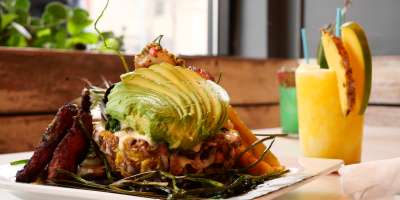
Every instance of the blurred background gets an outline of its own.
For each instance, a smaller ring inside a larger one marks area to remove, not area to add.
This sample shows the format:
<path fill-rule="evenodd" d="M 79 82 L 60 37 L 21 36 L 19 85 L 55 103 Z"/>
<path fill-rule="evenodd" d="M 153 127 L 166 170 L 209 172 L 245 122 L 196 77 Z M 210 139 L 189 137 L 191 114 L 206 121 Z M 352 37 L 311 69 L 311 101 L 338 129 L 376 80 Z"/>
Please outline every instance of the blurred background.
<path fill-rule="evenodd" d="M 125 52 L 137 52 L 148 42 L 160 34 L 166 35 L 162 43 L 173 52 L 185 55 L 230 55 L 257 58 L 277 57 L 298 58 L 302 56 L 299 30 L 302 26 L 308 29 L 311 56 L 313 57 L 318 44 L 320 28 L 334 21 L 336 7 L 343 6 L 344 0 L 205 0 L 113 0 L 110 4 L 99 25 L 100 30 L 112 31 L 117 35 L 122 35 Z M 392 0 L 354 0 L 348 12 L 347 20 L 354 20 L 365 26 L 374 55 L 392 55 L 400 53 L 400 43 L 397 34 L 400 29 L 396 24 L 400 19 L 396 9 L 400 8 L 400 1 Z M 61 0 L 59 1 L 72 7 L 80 7 L 87 10 L 91 19 L 95 19 L 100 13 L 107 0 Z M 43 12 L 46 4 L 55 0 L 36 0 L 31 2 L 30 13 L 34 16 L 40 16 Z M 86 28 L 94 32 L 92 25 Z"/>

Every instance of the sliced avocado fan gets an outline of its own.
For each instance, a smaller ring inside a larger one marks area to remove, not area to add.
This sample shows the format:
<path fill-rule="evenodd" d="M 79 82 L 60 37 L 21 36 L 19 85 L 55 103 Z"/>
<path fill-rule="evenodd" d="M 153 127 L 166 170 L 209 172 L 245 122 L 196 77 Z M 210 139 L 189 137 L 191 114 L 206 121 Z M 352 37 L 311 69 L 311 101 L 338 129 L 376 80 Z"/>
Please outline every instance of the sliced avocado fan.
<path fill-rule="evenodd" d="M 148 68 L 141 68 L 134 71 L 121 75 L 121 80 L 110 92 L 106 106 L 106 113 L 114 119 L 120 121 L 124 128 L 129 128 L 134 130 L 141 134 L 146 136 L 156 143 L 167 143 L 170 149 L 191 149 L 200 142 L 216 134 L 223 126 L 227 120 L 227 111 L 229 104 L 229 97 L 226 91 L 219 85 L 209 80 L 205 80 L 196 73 L 188 69 L 179 66 L 175 66 L 165 63 L 153 65 Z"/>

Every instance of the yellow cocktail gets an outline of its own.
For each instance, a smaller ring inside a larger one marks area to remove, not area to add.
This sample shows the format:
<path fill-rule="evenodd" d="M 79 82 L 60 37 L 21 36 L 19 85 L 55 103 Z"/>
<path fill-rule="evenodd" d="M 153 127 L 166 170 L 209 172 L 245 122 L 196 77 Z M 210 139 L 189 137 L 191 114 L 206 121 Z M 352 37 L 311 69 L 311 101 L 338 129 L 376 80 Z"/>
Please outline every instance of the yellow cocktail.
<path fill-rule="evenodd" d="M 301 65 L 296 72 L 296 80 L 298 107 L 299 133 L 301 148 L 305 156 L 342 159 L 347 164 L 360 162 L 362 141 L 363 126 L 364 116 L 353 112 L 346 116 L 342 112 L 339 95 L 338 82 L 335 71 L 328 69 L 322 69 L 317 65 Z"/>

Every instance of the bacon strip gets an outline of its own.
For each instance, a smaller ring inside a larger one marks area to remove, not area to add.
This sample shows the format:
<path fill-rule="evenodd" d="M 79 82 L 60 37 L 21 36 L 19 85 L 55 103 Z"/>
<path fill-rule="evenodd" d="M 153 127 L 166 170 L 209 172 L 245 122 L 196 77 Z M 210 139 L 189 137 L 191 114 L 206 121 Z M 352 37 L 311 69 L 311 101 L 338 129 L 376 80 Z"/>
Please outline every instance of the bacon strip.
<path fill-rule="evenodd" d="M 90 99 L 89 92 L 85 91 L 82 97 L 81 108 L 78 115 L 74 118 L 74 122 L 71 128 L 67 134 L 62 140 L 55 150 L 51 161 L 48 166 L 48 179 L 51 180 L 63 179 L 63 176 L 57 172 L 58 169 L 62 169 L 71 172 L 76 173 L 78 165 L 84 158 L 88 150 L 90 143 L 88 139 L 92 135 L 84 135 L 88 133 L 92 134 L 93 130 L 92 119 L 90 112 Z"/>
<path fill-rule="evenodd" d="M 58 144 L 65 135 L 70 127 L 71 127 L 73 122 L 73 118 L 77 113 L 77 106 L 73 104 L 67 104 L 59 109 L 55 117 L 43 135 L 40 143 L 38 147 L 36 148 L 34 153 L 29 162 L 25 165 L 23 169 L 17 172 L 16 179 L 17 182 L 30 182 L 34 181 L 52 158 L 53 152 L 56 148 Z"/>
<path fill-rule="evenodd" d="M 48 179 L 51 180 L 61 179 L 64 178 L 57 173 L 57 169 L 62 169 L 71 172 L 76 173 L 78 165 L 83 159 L 87 152 L 89 146 L 89 142 L 85 133 L 81 126 L 81 121 L 84 125 L 86 130 L 91 130 L 92 118 L 89 113 L 83 113 L 77 116 L 76 116 L 72 127 L 66 136 L 62 140 L 58 146 L 55 151 L 52 159 L 48 167 Z"/>

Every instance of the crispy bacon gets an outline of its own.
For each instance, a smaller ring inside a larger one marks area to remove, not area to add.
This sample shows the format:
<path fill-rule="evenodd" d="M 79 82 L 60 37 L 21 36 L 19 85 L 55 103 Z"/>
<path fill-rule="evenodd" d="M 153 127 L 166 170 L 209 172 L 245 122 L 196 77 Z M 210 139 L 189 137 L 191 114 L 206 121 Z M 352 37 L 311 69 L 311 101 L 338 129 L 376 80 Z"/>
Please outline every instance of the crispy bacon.
<path fill-rule="evenodd" d="M 86 154 L 89 144 L 86 134 L 83 130 L 80 124 L 82 120 L 86 130 L 90 130 L 91 116 L 87 113 L 82 113 L 75 117 L 73 126 L 68 133 L 62 140 L 58 146 L 55 151 L 52 159 L 48 167 L 48 179 L 50 180 L 59 179 L 63 178 L 57 173 L 57 169 L 61 169 L 76 173 L 78 165 L 83 159 Z"/>
<path fill-rule="evenodd" d="M 40 143 L 38 147 L 36 148 L 34 153 L 29 162 L 25 165 L 23 169 L 19 171 L 16 176 L 16 182 L 30 182 L 34 181 L 46 166 L 51 159 L 54 151 L 61 140 L 65 135 L 71 126 L 73 122 L 73 117 L 77 112 L 77 106 L 73 104 L 67 104 L 59 109 L 55 117 L 43 135 Z"/>
<path fill-rule="evenodd" d="M 74 117 L 74 122 L 71 128 L 67 134 L 62 140 L 55 150 L 53 157 L 48 167 L 48 180 L 53 180 L 65 178 L 57 172 L 58 169 L 62 169 L 71 172 L 76 173 L 78 165 L 84 158 L 87 152 L 90 143 L 87 137 L 92 137 L 93 128 L 92 121 L 92 117 L 90 113 L 90 97 L 88 91 L 84 91 L 82 98 L 81 107 L 78 115 Z"/>

